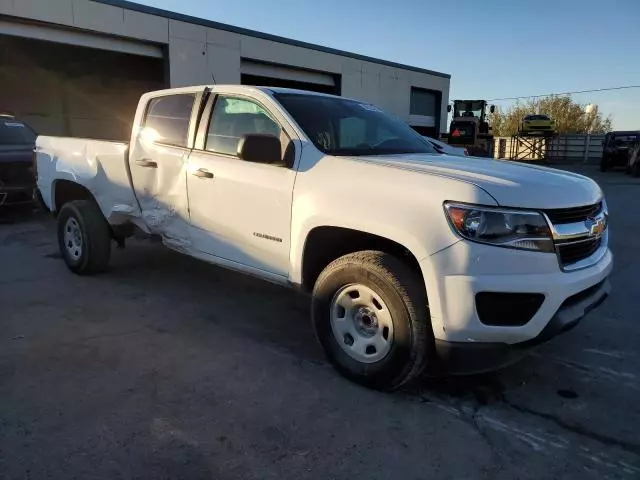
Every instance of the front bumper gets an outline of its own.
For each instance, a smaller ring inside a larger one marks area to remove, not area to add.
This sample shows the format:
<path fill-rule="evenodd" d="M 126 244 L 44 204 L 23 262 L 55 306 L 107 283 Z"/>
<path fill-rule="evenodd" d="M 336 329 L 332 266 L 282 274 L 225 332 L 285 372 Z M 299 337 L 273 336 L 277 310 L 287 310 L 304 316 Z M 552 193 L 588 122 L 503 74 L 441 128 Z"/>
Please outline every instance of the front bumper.
<path fill-rule="evenodd" d="M 617 167 L 626 166 L 628 162 L 628 150 L 620 150 L 612 151 L 605 153 L 605 157 L 609 164 L 613 167 Z"/>
<path fill-rule="evenodd" d="M 603 303 L 608 296 L 611 288 L 608 279 L 605 280 L 567 299 L 542 331 L 532 339 L 514 344 L 498 343 L 499 342 L 487 343 L 452 342 L 436 340 L 436 352 L 442 363 L 441 368 L 451 374 L 476 374 L 499 369 L 519 360 L 536 346 L 572 329 L 591 311 Z"/>
<path fill-rule="evenodd" d="M 525 124 L 521 125 L 521 132 L 552 132 L 554 129 L 553 125 L 549 123 L 540 123 L 536 124 L 534 123 Z"/>
<path fill-rule="evenodd" d="M 422 260 L 420 264 L 425 280 L 434 334 L 440 355 L 447 359 L 458 355 L 447 351 L 477 351 L 490 348 L 494 350 L 512 350 L 511 346 L 519 345 L 515 353 L 523 347 L 544 341 L 575 324 L 587 311 L 602 300 L 609 288 L 607 280 L 613 268 L 612 254 L 606 246 L 603 254 L 597 263 L 581 270 L 566 272 L 561 271 L 556 254 L 527 251 L 504 248 L 464 241 L 460 241 L 450 247 Z M 489 325 L 481 321 L 476 308 L 476 294 L 481 292 L 543 294 L 544 299 L 539 307 L 525 323 L 520 325 Z M 588 299 L 578 305 L 571 305 L 570 299 L 575 299 L 586 291 L 591 292 Z M 591 289 L 595 286 L 601 286 L 597 291 Z"/>
<path fill-rule="evenodd" d="M 35 187 L 34 185 L 0 185 L 0 207 L 7 206 L 12 206 L 25 205 L 33 203 Z"/>

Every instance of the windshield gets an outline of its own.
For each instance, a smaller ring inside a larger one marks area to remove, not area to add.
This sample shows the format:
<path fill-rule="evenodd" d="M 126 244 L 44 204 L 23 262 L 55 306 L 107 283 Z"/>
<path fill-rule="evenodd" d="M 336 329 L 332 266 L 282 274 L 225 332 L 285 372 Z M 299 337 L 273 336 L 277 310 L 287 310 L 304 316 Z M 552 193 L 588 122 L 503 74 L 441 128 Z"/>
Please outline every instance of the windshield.
<path fill-rule="evenodd" d="M 35 143 L 36 138 L 36 134 L 27 126 L 24 123 L 10 119 L 0 119 L 0 145 L 19 144 L 30 144 Z"/>
<path fill-rule="evenodd" d="M 454 102 L 454 117 L 470 117 L 481 118 L 483 106 L 483 102 L 479 101 L 474 101 L 470 102 Z"/>
<path fill-rule="evenodd" d="M 405 154 L 412 153 L 436 153 L 433 147 L 405 123 L 386 114 L 374 106 L 343 98 L 300 94 L 278 93 L 274 96 L 291 115 L 318 149 L 327 154 L 351 156 Z"/>

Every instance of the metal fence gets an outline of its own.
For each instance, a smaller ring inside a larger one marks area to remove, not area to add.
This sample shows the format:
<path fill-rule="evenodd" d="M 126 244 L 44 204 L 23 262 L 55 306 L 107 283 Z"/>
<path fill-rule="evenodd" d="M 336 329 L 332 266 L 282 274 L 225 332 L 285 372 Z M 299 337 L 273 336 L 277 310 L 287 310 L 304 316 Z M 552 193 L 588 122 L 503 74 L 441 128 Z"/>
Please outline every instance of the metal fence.
<path fill-rule="evenodd" d="M 597 163 L 601 159 L 603 148 L 602 143 L 604 139 L 604 134 L 594 135 L 582 135 L 565 135 L 552 137 L 547 140 L 543 148 L 531 152 L 523 158 L 524 160 L 539 161 L 546 161 L 554 163 Z M 499 158 L 510 158 L 510 152 L 514 151 L 513 146 L 513 142 L 520 141 L 515 137 L 495 137 L 494 157 Z"/>

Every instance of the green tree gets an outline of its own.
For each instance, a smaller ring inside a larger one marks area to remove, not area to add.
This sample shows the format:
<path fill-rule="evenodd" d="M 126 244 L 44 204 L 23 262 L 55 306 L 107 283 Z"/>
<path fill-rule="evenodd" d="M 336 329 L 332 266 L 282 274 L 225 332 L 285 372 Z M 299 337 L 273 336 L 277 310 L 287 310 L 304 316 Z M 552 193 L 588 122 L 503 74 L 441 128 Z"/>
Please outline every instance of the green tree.
<path fill-rule="evenodd" d="M 612 122 L 610 117 L 604 118 L 597 105 L 593 105 L 587 110 L 587 105 L 576 103 L 568 96 L 550 96 L 531 100 L 522 103 L 518 102 L 504 111 L 497 108 L 493 114 L 489 114 L 488 120 L 495 136 L 509 136 L 515 134 L 518 130 L 520 120 L 527 114 L 547 114 L 554 120 L 557 132 L 561 134 L 583 134 L 587 133 L 600 134 L 611 130 Z"/>

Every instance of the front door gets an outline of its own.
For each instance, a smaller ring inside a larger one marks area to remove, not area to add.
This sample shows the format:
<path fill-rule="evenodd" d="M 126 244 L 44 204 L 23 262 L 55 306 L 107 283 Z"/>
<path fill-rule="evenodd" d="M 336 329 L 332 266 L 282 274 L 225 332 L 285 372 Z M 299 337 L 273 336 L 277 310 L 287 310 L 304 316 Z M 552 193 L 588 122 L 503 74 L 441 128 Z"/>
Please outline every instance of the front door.
<path fill-rule="evenodd" d="M 272 164 L 260 164 L 243 161 L 236 156 L 238 142 L 243 135 L 253 133 L 271 134 L 279 137 L 283 144 L 288 144 L 288 137 L 281 127 L 278 117 L 254 100 L 234 95 L 216 95 L 213 106 L 213 113 L 202 142 L 201 149 L 196 149 L 190 154 L 187 181 L 191 226 L 190 232 L 194 247 L 203 252 L 243 266 L 287 277 L 289 272 L 290 228 L 293 185 L 296 171 L 278 160 Z"/>
<path fill-rule="evenodd" d="M 141 209 L 143 219 L 151 233 L 162 235 L 166 243 L 177 248 L 188 243 L 188 205 L 186 189 L 186 168 L 189 150 L 190 126 L 194 106 L 199 95 L 195 93 L 181 93 L 154 97 L 147 104 L 145 115 L 141 122 L 141 128 L 138 137 L 132 140 L 129 158 L 132 183 Z"/>

